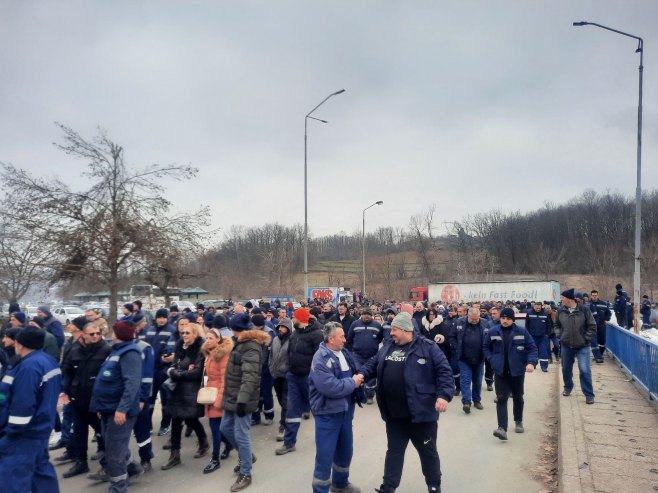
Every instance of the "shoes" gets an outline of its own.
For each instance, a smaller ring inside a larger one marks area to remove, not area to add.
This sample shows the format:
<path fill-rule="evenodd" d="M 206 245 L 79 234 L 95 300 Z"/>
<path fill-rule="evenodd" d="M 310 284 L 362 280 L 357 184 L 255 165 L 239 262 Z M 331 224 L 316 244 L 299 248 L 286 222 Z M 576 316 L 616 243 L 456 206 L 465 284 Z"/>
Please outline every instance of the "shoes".
<path fill-rule="evenodd" d="M 374 403 L 374 399 L 372 398 L 367 398 L 366 403 L 368 405 L 372 405 Z"/>
<path fill-rule="evenodd" d="M 209 449 L 209 445 L 208 441 L 206 437 L 205 437 L 201 439 L 200 438 L 198 448 L 194 456 L 194 458 L 199 458 L 203 457 L 208 454 Z"/>
<path fill-rule="evenodd" d="M 213 472 L 220 468 L 221 464 L 218 456 L 212 456 L 211 460 L 207 466 L 203 469 L 203 474 L 208 474 Z"/>
<path fill-rule="evenodd" d="M 140 475 L 144 473 L 145 472 L 141 464 L 134 461 L 132 461 L 128 463 L 127 468 L 127 473 L 129 477 L 132 477 Z"/>
<path fill-rule="evenodd" d="M 343 487 L 339 487 L 332 484 L 330 491 L 333 493 L 361 493 L 361 489 L 351 483 L 348 483 L 347 485 Z"/>
<path fill-rule="evenodd" d="M 487 391 L 493 391 L 493 386 L 492 384 L 488 384 L 487 387 Z"/>
<path fill-rule="evenodd" d="M 281 429 L 280 427 L 277 433 L 276 440 L 276 441 L 280 442 L 284 441 L 285 429 L 281 427 Z"/>
<path fill-rule="evenodd" d="M 89 468 L 86 461 L 76 461 L 75 463 L 68 471 L 64 472 L 62 476 L 65 478 L 70 478 L 82 474 L 89 472 Z"/>
<path fill-rule="evenodd" d="M 252 418 L 251 421 L 251 426 L 256 426 L 261 424 L 261 420 L 260 419 L 256 419 Z"/>
<path fill-rule="evenodd" d="M 51 436 L 49 440 L 49 450 L 51 450 L 50 447 L 61 441 L 61 437 L 62 433 L 53 431 Z"/>
<path fill-rule="evenodd" d="M 493 435 L 501 440 L 507 440 L 507 431 L 499 427 L 495 431 L 494 429 Z"/>
<path fill-rule="evenodd" d="M 97 452 L 93 454 L 88 458 L 93 461 L 99 460 L 100 456 L 100 452 Z"/>
<path fill-rule="evenodd" d="M 171 452 L 170 457 L 167 463 L 162 466 L 161 465 L 161 470 L 168 470 L 176 466 L 181 464 L 180 455 L 180 450 L 176 450 L 172 449 Z"/>
<path fill-rule="evenodd" d="M 109 477 L 108 475 L 102 467 L 99 471 L 87 475 L 87 478 L 94 481 L 98 481 L 107 482 L 109 481 Z"/>
<path fill-rule="evenodd" d="M 294 444 L 289 446 L 284 444 L 282 447 L 276 449 L 275 454 L 278 455 L 284 455 L 288 453 L 293 452 L 297 449 L 296 448 Z"/>
<path fill-rule="evenodd" d="M 524 433 L 524 429 L 523 424 L 521 421 L 517 421 L 516 423 L 515 421 L 515 432 L 518 433 Z"/>
<path fill-rule="evenodd" d="M 471 410 L 471 404 L 469 403 L 464 403 L 462 407 L 463 411 L 467 414 L 470 414 Z"/>
<path fill-rule="evenodd" d="M 220 459 L 223 460 L 228 458 L 230 454 L 231 450 L 233 450 L 233 447 L 228 443 L 226 443 L 223 451 L 220 455 Z"/>
<path fill-rule="evenodd" d="M 54 462 L 61 464 L 62 464 L 73 461 L 75 459 L 69 455 L 68 451 L 65 451 L 61 456 L 54 458 Z"/>
<path fill-rule="evenodd" d="M 60 439 L 58 440 L 48 447 L 48 450 L 51 451 L 57 450 L 63 448 L 67 446 L 67 442 L 63 441 Z"/>
<path fill-rule="evenodd" d="M 140 462 L 140 464 L 144 473 L 147 473 L 151 471 L 152 469 L 152 465 L 150 460 L 144 459 Z"/>
<path fill-rule="evenodd" d="M 233 492 L 237 492 L 242 490 L 250 485 L 252 480 L 251 476 L 240 474 L 233 485 L 231 486 L 230 491 Z"/>
<path fill-rule="evenodd" d="M 268 426 L 273 424 L 273 419 L 266 419 L 262 421 L 262 425 L 264 426 Z"/>
<path fill-rule="evenodd" d="M 190 426 L 186 426 L 185 432 L 184 435 L 187 438 L 191 436 L 193 431 L 193 430 Z"/>
<path fill-rule="evenodd" d="M 380 493 L 395 493 L 395 488 L 390 487 L 382 484 L 379 488 L 375 488 L 375 492 Z"/>
<path fill-rule="evenodd" d="M 571 389 L 564 389 L 562 393 L 563 396 L 570 396 L 572 391 Z"/>
<path fill-rule="evenodd" d="M 307 420 L 310 419 L 310 412 L 306 412 L 302 413 L 302 415 L 303 419 Z"/>
<path fill-rule="evenodd" d="M 497 403 L 498 402 L 498 398 L 497 397 L 494 399 L 494 403 Z"/>
<path fill-rule="evenodd" d="M 172 446 L 171 438 L 168 442 L 163 445 L 163 450 L 171 450 Z"/>
<path fill-rule="evenodd" d="M 586 397 L 586 404 L 594 404 L 595 400 L 594 397 Z"/>
<path fill-rule="evenodd" d="M 604 359 L 602 358 L 598 358 L 600 359 L 595 359 L 595 362 L 599 364 L 603 364 L 604 363 Z"/>
<path fill-rule="evenodd" d="M 240 465 L 240 460 L 238 460 L 238 463 L 234 468 L 233 472 L 237 474 L 239 474 L 241 463 Z M 256 456 L 252 454 L 252 464 L 254 464 L 257 460 Z"/>
<path fill-rule="evenodd" d="M 548 372 L 548 368 L 543 368 L 542 366 L 541 371 L 544 372 Z"/>
<path fill-rule="evenodd" d="M 478 401 L 474 401 L 473 404 L 475 408 L 479 410 L 483 410 L 483 405 Z"/>
<path fill-rule="evenodd" d="M 170 433 L 171 428 L 169 426 L 165 427 L 160 427 L 160 428 L 157 434 L 159 436 L 164 436 Z"/>

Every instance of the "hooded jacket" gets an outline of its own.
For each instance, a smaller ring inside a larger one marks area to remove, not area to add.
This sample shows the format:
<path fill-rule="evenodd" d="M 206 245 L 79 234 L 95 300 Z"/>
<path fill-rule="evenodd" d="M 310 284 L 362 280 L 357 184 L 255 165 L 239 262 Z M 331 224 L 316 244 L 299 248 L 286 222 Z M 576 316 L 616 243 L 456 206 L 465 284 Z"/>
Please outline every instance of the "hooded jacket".
<path fill-rule="evenodd" d="M 268 334 L 260 330 L 244 330 L 237 333 L 234 337 L 234 347 L 230 354 L 227 366 L 222 406 L 225 411 L 236 412 L 238 404 L 245 404 L 245 411 L 249 413 L 253 412 L 258 408 L 262 367 L 263 349 L 269 344 L 271 339 Z"/>
<path fill-rule="evenodd" d="M 233 348 L 233 341 L 227 337 L 222 337 L 221 343 L 219 340 L 215 349 L 210 350 L 207 346 L 207 342 L 203 344 L 202 351 L 206 358 L 205 363 L 205 373 L 208 380 L 205 386 L 218 388 L 217 398 L 213 404 L 205 406 L 205 416 L 211 418 L 223 417 L 222 402 L 225 384 L 225 375 L 230 353 Z"/>

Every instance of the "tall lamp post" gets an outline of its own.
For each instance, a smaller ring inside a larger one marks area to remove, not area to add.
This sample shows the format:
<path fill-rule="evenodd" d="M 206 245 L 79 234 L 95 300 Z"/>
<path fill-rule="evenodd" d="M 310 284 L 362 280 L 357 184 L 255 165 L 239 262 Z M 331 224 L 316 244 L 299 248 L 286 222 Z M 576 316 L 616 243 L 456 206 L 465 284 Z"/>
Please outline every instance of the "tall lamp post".
<path fill-rule="evenodd" d="M 362 234 L 362 264 L 363 270 L 362 275 L 363 273 L 362 284 L 362 297 L 365 297 L 366 283 L 366 268 L 365 245 L 365 212 L 370 208 L 376 205 L 382 205 L 384 201 L 378 201 L 365 208 L 362 212 L 363 225 Z"/>
<path fill-rule="evenodd" d="M 638 46 L 635 52 L 640 54 L 639 75 L 639 91 L 638 114 L 637 137 L 636 202 L 635 225 L 634 279 L 633 299 L 634 301 L 634 329 L 637 334 L 639 331 L 640 323 L 639 312 L 640 308 L 641 254 L 641 160 L 642 130 L 642 105 L 643 83 L 643 38 L 595 23 L 584 21 L 579 22 L 574 22 L 573 25 L 578 27 L 591 25 L 597 27 L 628 37 L 638 40 Z"/>
<path fill-rule="evenodd" d="M 304 144 L 304 240 L 303 244 L 304 256 L 304 298 L 308 297 L 308 215 L 307 172 L 307 124 L 309 118 L 324 123 L 328 123 L 328 121 L 313 117 L 310 115 L 315 111 L 330 98 L 343 93 L 346 89 L 342 89 L 330 94 L 308 113 L 305 117 Z"/>

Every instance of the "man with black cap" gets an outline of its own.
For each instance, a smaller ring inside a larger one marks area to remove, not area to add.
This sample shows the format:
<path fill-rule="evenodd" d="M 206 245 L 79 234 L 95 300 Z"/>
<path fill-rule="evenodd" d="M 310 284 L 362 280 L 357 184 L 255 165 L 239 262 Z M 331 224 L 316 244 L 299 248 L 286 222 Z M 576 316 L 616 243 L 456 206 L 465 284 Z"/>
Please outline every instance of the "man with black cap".
<path fill-rule="evenodd" d="M 45 337 L 44 331 L 34 327 L 24 327 L 16 334 L 15 349 L 20 359 L 7 373 L 0 382 L 0 396 L 2 400 L 0 411 L 0 478 L 2 478 L 2 491 L 8 493 L 42 492 L 59 493 L 57 477 L 48 455 L 48 440 L 54 426 L 57 412 L 56 408 L 61 386 L 61 373 L 58 363 L 41 351 Z"/>
<path fill-rule="evenodd" d="M 154 364 L 152 392 L 149 401 L 150 420 L 152 417 L 158 393 L 160 393 L 160 397 L 162 412 L 158 436 L 166 435 L 170 431 L 171 417 L 166 411 L 168 399 L 167 392 L 161 385 L 167 380 L 167 370 L 170 364 L 162 360 L 162 357 L 174 352 L 168 344 L 171 338 L 175 335 L 177 331 L 175 326 L 171 324 L 167 309 L 161 308 L 156 311 L 155 318 L 155 325 L 147 329 L 144 339 L 153 349 Z"/>
<path fill-rule="evenodd" d="M 616 295 L 614 301 L 614 309 L 617 321 L 617 325 L 621 327 L 625 327 L 626 325 L 627 304 L 629 300 L 629 296 L 623 288 L 622 284 L 619 283 L 615 285 L 616 291 Z"/>
<path fill-rule="evenodd" d="M 112 493 L 125 493 L 128 489 L 128 469 L 130 464 L 133 474 L 141 473 L 141 467 L 130 460 L 129 440 L 140 410 L 140 393 L 142 373 L 142 358 L 141 351 L 135 341 L 135 327 L 131 321 L 121 320 L 113 325 L 114 338 L 110 354 L 101 367 L 95 382 L 90 407 L 90 411 L 100 413 L 102 432 L 105 443 L 105 453 L 101 464 L 111 484 L 108 491 Z"/>
<path fill-rule="evenodd" d="M 87 460 L 88 441 L 89 427 L 93 429 L 98 442 L 99 451 L 104 451 L 100 422 L 97 414 L 89 410 L 95 380 L 102 365 L 111 351 L 110 347 L 102 338 L 101 329 L 94 325 L 86 323 L 86 319 L 82 316 L 72 320 L 83 327 L 83 334 L 72 346 L 61 366 L 62 372 L 62 401 L 66 404 L 70 403 L 70 409 L 72 414 L 73 432 L 70 438 L 72 441 L 70 451 L 75 462 L 71 468 L 63 474 L 63 478 L 69 478 L 89 471 Z"/>
<path fill-rule="evenodd" d="M 485 358 L 489 361 L 494 372 L 494 379 L 497 397 L 496 403 L 498 427 L 492 434 L 502 440 L 507 440 L 508 411 L 507 404 L 510 393 L 513 397 L 513 412 L 516 433 L 523 433 L 523 412 L 524 402 L 523 397 L 525 372 L 532 373 L 538 362 L 538 352 L 534 338 L 526 329 L 514 324 L 515 314 L 511 308 L 504 308 L 500 314 L 500 324 L 493 326 L 485 336 L 484 345 Z"/>
<path fill-rule="evenodd" d="M 2 346 L 7 358 L 3 367 L 1 370 L 3 376 L 9 368 L 13 367 L 21 357 L 15 352 L 15 340 L 20 328 L 10 327 L 6 329 L 2 338 Z"/>
<path fill-rule="evenodd" d="M 58 348 L 61 350 L 65 340 L 63 327 L 60 321 L 54 317 L 50 311 L 49 307 L 44 305 L 37 308 L 37 316 L 43 319 L 44 329 L 54 336 L 57 342 Z"/>
<path fill-rule="evenodd" d="M 562 291 L 560 299 L 561 306 L 557 313 L 554 327 L 556 333 L 560 339 L 562 356 L 562 370 L 564 385 L 563 396 L 569 396 L 573 388 L 573 362 L 577 358 L 580 375 L 580 381 L 582 392 L 586 395 L 586 404 L 593 404 L 595 396 L 592 383 L 591 364 L 590 359 L 591 351 L 590 344 L 596 333 L 596 322 L 589 307 L 583 304 L 576 303 L 574 288 Z"/>
<path fill-rule="evenodd" d="M 446 411 L 455 391 L 451 367 L 444 354 L 436 344 L 415 331 L 411 315 L 405 311 L 397 315 L 392 322 L 391 341 L 384 344 L 375 357 L 364 364 L 359 371 L 366 379 L 377 376 L 379 383 L 377 390 L 377 402 L 382 418 L 386 422 L 387 446 L 382 486 L 376 490 L 380 493 L 394 493 L 400 483 L 406 448 L 410 440 L 418 452 L 425 481 L 429 493 L 441 493 L 441 479 L 440 462 L 436 444 L 439 414 Z"/>
<path fill-rule="evenodd" d="M 361 312 L 361 317 L 353 323 L 348 332 L 346 346 L 351 352 L 357 365 L 357 369 L 378 352 L 380 343 L 383 339 L 383 329 L 379 322 L 375 321 L 370 307 L 364 307 Z M 373 404 L 376 390 L 377 382 L 376 378 L 372 378 L 365 383 L 364 390 L 368 404 Z"/>
<path fill-rule="evenodd" d="M 169 325 L 170 323 L 175 328 L 178 322 L 178 321 L 181 317 L 180 313 L 179 308 L 176 304 L 172 304 L 169 310 L 170 314 L 169 321 Z"/>

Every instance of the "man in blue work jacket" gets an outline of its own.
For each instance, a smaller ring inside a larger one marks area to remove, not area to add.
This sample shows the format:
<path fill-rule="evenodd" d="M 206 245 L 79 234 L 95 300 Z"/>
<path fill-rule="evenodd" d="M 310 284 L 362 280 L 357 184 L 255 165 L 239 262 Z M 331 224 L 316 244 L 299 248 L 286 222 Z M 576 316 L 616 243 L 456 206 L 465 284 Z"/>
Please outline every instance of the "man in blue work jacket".
<path fill-rule="evenodd" d="M 538 362 L 538 352 L 534 339 L 526 329 L 514 324 L 515 314 L 511 308 L 505 308 L 501 311 L 500 324 L 490 329 L 485 337 L 484 346 L 484 354 L 494 370 L 494 380 L 497 397 L 497 413 L 498 427 L 492 434 L 502 440 L 507 440 L 508 413 L 507 406 L 510 393 L 513 397 L 513 413 L 516 433 L 523 433 L 523 412 L 524 402 L 523 397 L 525 372 L 533 372 Z"/>
<path fill-rule="evenodd" d="M 353 432 L 352 425 L 357 391 L 363 382 L 361 375 L 356 374 L 356 365 L 352 356 L 344 347 L 346 340 L 343 326 L 338 322 L 328 322 L 323 329 L 324 340 L 313 358 L 309 381 L 311 410 L 315 417 L 315 432 L 316 454 L 314 475 L 312 485 L 313 493 L 328 493 L 331 485 L 331 492 L 360 493 L 360 489 L 349 482 L 349 469 L 353 452 Z"/>
<path fill-rule="evenodd" d="M 541 301 L 535 301 L 532 309 L 527 312 L 525 323 L 525 327 L 532 337 L 537 347 L 540 367 L 543 372 L 547 372 L 550 357 L 549 338 L 549 326 L 549 315 L 543 309 Z"/>
<path fill-rule="evenodd" d="M 128 466 L 130 459 L 129 440 L 140 410 L 140 393 L 142 373 L 142 353 L 135 341 L 135 327 L 131 321 L 121 320 L 113 325 L 114 339 L 112 351 L 100 370 L 95 383 L 90 410 L 101 414 L 102 434 L 105 440 L 105 456 L 102 464 L 111 484 L 108 490 L 111 493 L 124 493 L 128 491 Z"/>
<path fill-rule="evenodd" d="M 6 493 L 59 493 L 57 477 L 48 455 L 48 440 L 55 423 L 57 402 L 61 386 L 61 372 L 57 362 L 42 351 L 45 337 L 43 330 L 29 326 L 21 329 L 16 336 L 15 349 L 20 358 L 16 364 L 9 370 L 0 383 L 0 478 L 2 478 L 2 491 Z"/>
<path fill-rule="evenodd" d="M 378 379 L 377 400 L 382 418 L 385 422 L 388 444 L 385 460 L 383 482 L 377 492 L 382 493 L 393 493 L 400 483 L 406 447 L 410 440 L 418 452 L 425 481 L 430 493 L 440 493 L 441 476 L 439 455 L 436 447 L 439 413 L 446 411 L 455 391 L 452 370 L 443 352 L 436 344 L 415 331 L 411 315 L 403 311 L 392 320 L 391 341 L 385 344 L 376 355 L 359 369 L 365 380 L 376 375 Z"/>

